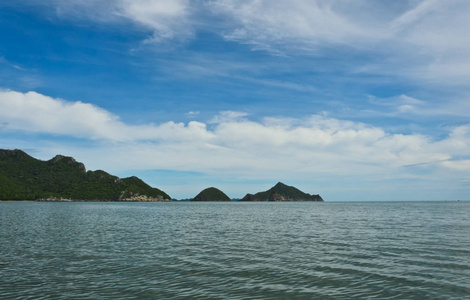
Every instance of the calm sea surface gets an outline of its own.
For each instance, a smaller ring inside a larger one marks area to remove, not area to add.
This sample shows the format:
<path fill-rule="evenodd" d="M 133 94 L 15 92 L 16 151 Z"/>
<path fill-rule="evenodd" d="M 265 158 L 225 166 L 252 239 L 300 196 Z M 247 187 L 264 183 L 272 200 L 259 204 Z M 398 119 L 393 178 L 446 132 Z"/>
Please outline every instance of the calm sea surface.
<path fill-rule="evenodd" d="M 70 203 L 0 202 L 0 299 L 270 299 L 470 299 L 470 202 L 317 203 L 313 202 L 285 203 Z"/>

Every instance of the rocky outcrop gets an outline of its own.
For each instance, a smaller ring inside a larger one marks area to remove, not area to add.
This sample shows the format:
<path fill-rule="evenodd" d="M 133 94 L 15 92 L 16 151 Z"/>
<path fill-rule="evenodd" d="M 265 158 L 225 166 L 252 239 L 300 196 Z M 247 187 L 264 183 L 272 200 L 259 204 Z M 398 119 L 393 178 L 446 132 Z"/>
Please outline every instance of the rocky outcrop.
<path fill-rule="evenodd" d="M 36 201 L 41 202 L 71 202 L 74 200 L 65 198 L 57 197 L 46 197 L 48 198 L 44 198 L 36 199 Z"/>
<path fill-rule="evenodd" d="M 153 197 L 145 195 L 141 195 L 137 193 L 135 194 L 124 190 L 119 198 L 119 201 L 140 202 L 169 202 L 173 200 L 165 198 L 161 195 L 157 195 L 156 197 Z"/>
<path fill-rule="evenodd" d="M 61 155 L 57 155 L 49 161 L 52 163 L 57 163 L 62 162 L 74 167 L 83 172 L 86 172 L 86 169 L 84 164 L 76 161 L 73 157 L 70 157 Z"/>

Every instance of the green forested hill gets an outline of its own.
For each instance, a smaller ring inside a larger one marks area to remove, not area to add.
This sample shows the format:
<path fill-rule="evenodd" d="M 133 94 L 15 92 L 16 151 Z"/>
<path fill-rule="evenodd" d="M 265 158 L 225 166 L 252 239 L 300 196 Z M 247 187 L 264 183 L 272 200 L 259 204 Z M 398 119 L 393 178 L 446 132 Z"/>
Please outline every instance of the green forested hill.
<path fill-rule="evenodd" d="M 324 201 L 319 195 L 311 195 L 303 192 L 294 187 L 286 185 L 280 182 L 278 182 L 275 186 L 270 189 L 266 191 L 254 194 L 248 194 L 243 198 L 239 201 Z"/>
<path fill-rule="evenodd" d="M 72 158 L 59 155 L 48 161 L 37 160 L 20 150 L 0 150 L 0 200 L 29 200 L 61 198 L 76 200 L 130 201 L 160 201 L 172 199 L 161 190 L 151 187 L 137 177 L 132 177 L 121 179 L 100 170 L 96 171 L 86 171 L 85 166 Z"/>
<path fill-rule="evenodd" d="M 190 201 L 231 201 L 229 197 L 224 193 L 218 189 L 213 187 L 208 188 L 202 191 L 194 198 Z"/>

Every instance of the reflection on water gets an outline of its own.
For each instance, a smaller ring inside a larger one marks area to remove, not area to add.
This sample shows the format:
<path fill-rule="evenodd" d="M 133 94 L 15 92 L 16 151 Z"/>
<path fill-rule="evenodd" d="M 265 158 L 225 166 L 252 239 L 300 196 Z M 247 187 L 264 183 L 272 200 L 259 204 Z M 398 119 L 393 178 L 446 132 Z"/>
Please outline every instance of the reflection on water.
<path fill-rule="evenodd" d="M 2 202 L 0 206 L 0 299 L 7 299 L 98 299 L 126 298 L 131 299 L 313 299 L 349 299 L 353 298 L 382 299 L 461 299 L 470 297 L 470 202 L 324 203 L 307 202 L 291 203 L 20 203 Z"/>

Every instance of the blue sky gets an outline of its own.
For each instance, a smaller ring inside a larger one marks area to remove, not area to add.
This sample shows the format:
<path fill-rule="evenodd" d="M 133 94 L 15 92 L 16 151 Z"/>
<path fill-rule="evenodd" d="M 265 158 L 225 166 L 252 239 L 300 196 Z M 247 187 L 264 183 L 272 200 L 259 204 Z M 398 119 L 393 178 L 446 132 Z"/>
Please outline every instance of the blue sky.
<path fill-rule="evenodd" d="M 18 1 L 0 4 L 0 148 L 19 148 L 38 158 L 47 160 L 58 154 L 73 156 L 92 170 L 101 169 L 122 177 L 134 175 L 178 198 L 192 197 L 208 186 L 217 186 L 231 197 L 243 197 L 245 193 L 266 190 L 278 181 L 297 186 L 305 192 L 321 194 L 326 200 L 447 200 L 468 199 L 470 194 L 470 37 L 470 2 L 462 0 L 446 1 L 429 0 L 367 1 L 234 1 L 171 1 L 119 0 Z"/>

